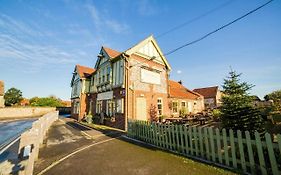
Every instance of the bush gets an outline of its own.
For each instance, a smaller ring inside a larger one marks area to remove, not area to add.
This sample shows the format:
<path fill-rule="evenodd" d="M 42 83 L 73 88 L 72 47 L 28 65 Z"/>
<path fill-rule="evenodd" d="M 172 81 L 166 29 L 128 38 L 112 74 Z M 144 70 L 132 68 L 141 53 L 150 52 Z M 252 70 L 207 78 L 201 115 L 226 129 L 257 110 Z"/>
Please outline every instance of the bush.
<path fill-rule="evenodd" d="M 179 112 L 180 116 L 183 117 L 187 115 L 187 109 L 185 108 L 181 108 Z"/>
<path fill-rule="evenodd" d="M 220 110 L 218 109 L 214 109 L 212 112 L 214 122 L 215 121 L 219 121 L 222 114 Z"/>
<path fill-rule="evenodd" d="M 87 122 L 88 123 L 90 124 L 93 123 L 93 116 L 89 114 L 89 115 L 86 116 L 85 119 Z"/>

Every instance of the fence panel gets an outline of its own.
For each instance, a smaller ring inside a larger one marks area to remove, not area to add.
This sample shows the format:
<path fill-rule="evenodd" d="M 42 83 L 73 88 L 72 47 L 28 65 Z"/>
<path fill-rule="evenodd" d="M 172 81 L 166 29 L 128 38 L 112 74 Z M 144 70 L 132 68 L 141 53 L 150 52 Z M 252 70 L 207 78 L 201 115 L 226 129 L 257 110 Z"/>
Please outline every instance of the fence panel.
<path fill-rule="evenodd" d="M 277 143 L 273 143 L 270 134 L 266 133 L 263 138 L 266 141 L 262 141 L 259 133 L 255 132 L 253 141 L 248 131 L 242 133 L 240 130 L 234 133 L 233 129 L 228 131 L 229 135 L 225 129 L 220 130 L 211 128 L 179 125 L 167 124 L 151 123 L 144 121 L 138 121 L 128 120 L 128 136 L 134 138 L 153 144 L 161 148 L 170 150 L 182 154 L 196 158 L 201 158 L 230 167 L 241 169 L 244 173 L 259 174 L 265 175 L 270 174 L 276 175 L 281 173 L 280 168 L 281 144 L 281 134 L 276 135 Z"/>

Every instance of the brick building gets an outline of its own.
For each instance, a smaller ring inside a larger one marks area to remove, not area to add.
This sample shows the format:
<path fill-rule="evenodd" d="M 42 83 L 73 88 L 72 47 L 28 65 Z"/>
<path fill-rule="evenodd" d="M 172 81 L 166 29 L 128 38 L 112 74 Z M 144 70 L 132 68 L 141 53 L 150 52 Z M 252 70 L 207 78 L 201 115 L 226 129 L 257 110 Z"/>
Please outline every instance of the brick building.
<path fill-rule="evenodd" d="M 0 79 L 0 108 L 5 107 L 4 102 L 5 104 L 4 97 L 4 81 L 1 81 Z"/>
<path fill-rule="evenodd" d="M 71 95 L 71 116 L 74 118 L 78 120 L 81 120 L 86 114 L 86 94 L 89 90 L 88 87 L 89 89 L 90 78 L 88 78 L 94 71 L 94 69 L 87 67 L 79 65 L 76 65 L 74 70 L 71 82 L 71 86 L 72 90 Z"/>
<path fill-rule="evenodd" d="M 117 51 L 106 47 L 102 47 L 97 57 L 95 67 L 86 73 L 87 75 L 83 75 L 83 71 L 79 71 L 81 66 L 76 66 L 72 80 L 72 98 L 73 116 L 75 117 L 75 111 L 79 116 L 78 120 L 87 113 L 94 115 L 94 121 L 117 128 L 126 129 L 127 119 L 150 120 L 156 115 L 157 117 L 162 116 L 170 117 L 171 115 L 178 116 L 179 112 L 174 112 L 170 104 L 175 102 L 179 103 L 182 109 L 185 102 L 187 112 L 192 113 L 200 112 L 204 109 L 203 96 L 189 90 L 180 84 L 169 80 L 171 68 L 167 60 L 152 35 L 149 37 L 130 48 L 122 52 Z M 80 95 L 75 91 L 75 87 L 79 85 L 87 90 L 80 90 Z M 80 106 L 79 111 L 74 107 Z M 84 84 L 81 79 L 85 81 Z"/>
<path fill-rule="evenodd" d="M 222 92 L 220 91 L 218 86 L 214 86 L 212 87 L 198 88 L 193 90 L 193 91 L 198 93 L 204 96 L 204 101 L 205 107 L 208 109 L 212 109 L 221 106 L 221 100 Z"/>
<path fill-rule="evenodd" d="M 170 111 L 168 105 L 168 79 L 171 68 L 154 38 L 151 36 L 127 50 L 123 52 L 119 52 L 109 48 L 103 47 L 101 48 L 95 67 L 96 71 L 92 75 L 90 87 L 89 103 L 88 108 L 94 116 L 100 117 L 104 118 L 104 123 L 121 129 L 126 129 L 126 119 L 150 120 L 151 108 L 155 109 L 158 115 L 169 115 Z"/>
<path fill-rule="evenodd" d="M 170 102 L 171 114 L 175 117 L 177 117 L 181 115 L 180 113 L 187 114 L 195 114 L 204 110 L 204 97 L 201 95 L 195 92 L 190 90 L 183 86 L 181 81 L 179 82 L 169 80 L 169 96 Z"/>

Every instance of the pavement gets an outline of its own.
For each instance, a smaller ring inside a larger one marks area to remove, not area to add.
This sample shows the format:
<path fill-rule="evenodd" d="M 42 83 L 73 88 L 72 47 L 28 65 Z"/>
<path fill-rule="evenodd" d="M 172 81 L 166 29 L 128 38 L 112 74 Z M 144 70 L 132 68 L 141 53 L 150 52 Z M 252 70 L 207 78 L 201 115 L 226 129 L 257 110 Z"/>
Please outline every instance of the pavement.
<path fill-rule="evenodd" d="M 60 119 L 53 124 L 48 133 L 43 145 L 40 150 L 39 154 L 39 158 L 35 163 L 34 174 L 45 174 L 49 175 L 56 174 L 67 174 L 72 175 L 83 174 L 81 175 L 94 174 L 102 175 L 117 174 L 124 175 L 128 174 L 147 175 L 151 174 L 155 175 L 186 174 L 235 174 L 225 170 L 201 163 L 157 149 L 154 147 L 124 137 L 124 133 L 119 131 L 108 129 L 102 130 L 98 130 L 83 126 L 70 119 Z"/>

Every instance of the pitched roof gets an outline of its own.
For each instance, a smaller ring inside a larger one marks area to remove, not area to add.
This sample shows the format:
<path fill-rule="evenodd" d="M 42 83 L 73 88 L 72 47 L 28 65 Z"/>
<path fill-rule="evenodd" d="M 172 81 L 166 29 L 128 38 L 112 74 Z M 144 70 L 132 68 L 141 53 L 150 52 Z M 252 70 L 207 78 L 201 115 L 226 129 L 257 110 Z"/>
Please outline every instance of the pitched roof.
<path fill-rule="evenodd" d="M 200 97 L 202 97 L 201 95 L 188 89 L 181 84 L 175 81 L 171 80 L 170 79 L 168 83 L 169 85 L 169 92 L 170 97 L 180 98 L 185 99 L 192 99 L 194 100 Z"/>
<path fill-rule="evenodd" d="M 76 69 L 78 74 L 79 74 L 80 78 L 85 78 L 92 74 L 95 70 L 95 69 L 89 67 L 78 65 L 76 65 Z"/>
<path fill-rule="evenodd" d="M 103 45 L 102 49 L 103 48 L 106 53 L 107 53 L 109 57 L 114 58 L 120 55 L 122 53 L 120 52 L 119 52 L 110 48 L 104 47 Z"/>
<path fill-rule="evenodd" d="M 202 95 L 206 98 L 209 98 L 216 97 L 218 89 L 218 86 L 214 86 L 214 87 L 198 88 L 193 90 L 193 91 L 198 93 Z"/>
<path fill-rule="evenodd" d="M 125 51 L 126 54 L 130 55 L 134 53 L 135 53 L 136 50 L 145 45 L 149 42 L 152 42 L 157 51 L 159 52 L 160 56 L 164 63 L 170 71 L 171 69 L 171 67 L 164 55 L 157 43 L 157 42 L 151 34 L 150 36 L 136 44 L 130 48 Z"/>

